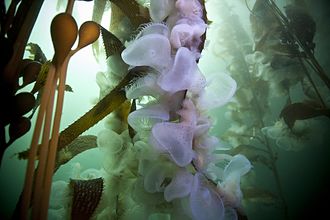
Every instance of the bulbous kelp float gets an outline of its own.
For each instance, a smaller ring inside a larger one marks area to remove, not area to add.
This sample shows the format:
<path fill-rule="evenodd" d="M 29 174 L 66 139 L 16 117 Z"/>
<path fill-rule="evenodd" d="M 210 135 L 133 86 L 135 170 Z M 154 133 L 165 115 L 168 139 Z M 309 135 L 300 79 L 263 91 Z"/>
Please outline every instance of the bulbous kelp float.
<path fill-rule="evenodd" d="M 6 103 L 5 107 L 1 108 L 0 115 L 0 159 L 2 160 L 3 153 L 13 142 L 29 131 L 31 124 L 30 119 L 24 116 L 27 113 L 35 106 L 35 98 L 31 93 L 25 92 L 21 92 L 19 86 L 19 79 L 22 79 L 23 83 L 26 84 L 33 82 L 41 67 L 40 61 L 32 62 L 32 60 L 22 60 L 23 55 L 28 38 L 43 2 L 44 1 L 25 1 L 20 3 L 20 1 L 12 1 L 6 13 L 5 3 L 2 1 L 0 12 L 1 16 L 0 41 L 0 50 L 5 52 L 0 63 L 0 98 Z M 9 141 L 6 140 L 6 126 L 9 126 Z"/>
<path fill-rule="evenodd" d="M 219 96 L 209 95 L 209 84 L 199 69 L 197 63 L 201 56 L 207 27 L 204 3 L 197 0 L 169 0 L 163 1 L 151 0 L 148 8 L 151 19 L 132 40 L 123 45 L 116 37 L 94 22 L 86 22 L 78 29 L 74 19 L 70 14 L 74 1 L 69 1 L 66 12 L 58 15 L 52 20 L 51 31 L 55 54 L 47 74 L 31 146 L 27 152 L 28 162 L 24 189 L 20 200 L 18 214 L 21 219 L 28 219 L 30 209 L 32 219 L 45 219 L 49 208 L 48 218 L 75 219 L 160 219 L 158 218 L 207 220 L 216 219 L 246 219 L 241 205 L 242 193 L 240 189 L 240 178 L 250 170 L 252 164 L 242 155 L 215 154 L 214 151 L 219 143 L 217 138 L 208 134 L 213 121 L 206 115 L 208 110 L 225 104 L 234 94 L 237 85 L 231 77 L 219 73 L 217 77 L 221 79 Z M 119 58 L 124 64 L 120 83 L 107 94 L 106 82 L 100 81 L 101 94 L 106 94 L 92 109 L 60 134 L 59 125 L 63 100 L 66 70 L 70 57 L 80 49 L 96 40 L 101 32 L 105 44 L 110 41 L 111 48 L 116 48 L 115 52 L 107 52 L 108 57 L 120 54 Z M 65 160 L 59 158 L 61 150 L 71 151 L 76 150 L 75 155 L 85 149 L 77 150 L 78 146 L 74 144 L 67 148 L 76 139 L 77 143 L 83 143 L 77 136 L 115 110 L 118 118 L 128 122 L 128 127 L 119 132 L 112 123 L 108 129 L 100 132 L 97 138 L 97 145 L 104 153 L 104 170 L 94 171 L 94 180 L 70 180 L 71 184 L 64 182 L 54 182 L 49 204 L 50 186 L 55 165 L 60 161 L 67 162 L 72 156 Z M 127 1 L 127 6 L 117 1 L 111 1 L 125 12 L 134 16 L 129 17 L 134 26 L 140 17 L 139 25 L 146 20 L 138 14 L 128 13 L 126 9 L 132 6 L 140 8 L 135 1 Z M 57 103 L 53 125 L 51 121 L 55 90 L 58 77 L 59 83 Z M 78 33 L 79 39 L 77 49 L 70 50 L 76 39 Z M 65 34 L 59 34 L 62 28 L 68 29 Z M 36 157 L 38 161 L 38 168 L 34 170 Z M 37 143 L 42 132 L 42 144 Z"/>

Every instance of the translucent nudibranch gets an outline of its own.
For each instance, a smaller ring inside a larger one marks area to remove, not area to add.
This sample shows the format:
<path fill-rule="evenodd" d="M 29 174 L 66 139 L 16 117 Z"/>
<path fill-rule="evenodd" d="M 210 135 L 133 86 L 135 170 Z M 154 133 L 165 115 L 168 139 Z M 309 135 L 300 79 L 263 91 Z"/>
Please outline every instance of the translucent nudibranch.
<path fill-rule="evenodd" d="M 129 114 L 128 123 L 136 132 L 132 145 L 127 143 L 127 132 L 116 136 L 124 141 L 120 152 L 116 152 L 116 156 L 111 157 L 112 161 L 108 171 L 113 180 L 119 175 L 121 179 L 128 178 L 130 187 L 125 188 L 125 192 L 129 191 L 130 199 L 124 200 L 130 204 L 124 215 L 123 219 L 154 219 L 163 215 L 168 216 L 172 219 L 214 220 L 231 219 L 237 218 L 236 211 L 240 209 L 242 196 L 240 189 L 240 178 L 250 170 L 251 164 L 244 156 L 216 155 L 214 150 L 219 144 L 219 140 L 208 133 L 212 123 L 211 119 L 205 114 L 207 110 L 223 105 L 230 100 L 236 90 L 236 82 L 231 78 L 220 73 L 214 79 L 225 79 L 212 87 L 218 91 L 212 91 L 216 96 L 207 90 L 210 86 L 198 66 L 197 62 L 201 57 L 200 45 L 202 41 L 201 36 L 205 34 L 207 26 L 203 16 L 203 4 L 197 0 L 150 0 L 149 11 L 152 21 L 144 26 L 132 41 L 126 43 L 126 47 L 121 54 L 122 60 L 132 68 L 139 66 L 147 66 L 151 69 L 146 75 L 133 81 L 125 88 L 127 99 L 137 99 L 137 109 Z M 136 170 L 128 174 L 127 169 Z M 98 143 L 107 143 L 100 139 Z M 126 164 L 126 171 L 121 167 Z M 100 134 L 99 139 L 106 138 Z M 218 166 L 219 162 L 225 166 Z M 124 196 L 119 196 L 122 201 Z M 209 100 L 210 96 L 215 100 Z"/>
<path fill-rule="evenodd" d="M 204 114 L 209 107 L 217 107 L 228 102 L 233 95 L 236 88 L 236 82 L 231 78 L 219 73 L 216 79 L 226 79 L 216 88 L 222 93 L 212 92 L 220 97 L 211 96 L 217 100 L 211 101 L 207 99 L 207 83 L 196 62 L 201 56 L 199 49 L 201 37 L 206 31 L 207 26 L 203 18 L 203 11 L 202 4 L 197 0 L 150 0 L 149 10 L 152 21 L 143 28 L 133 41 L 127 43 L 126 48 L 121 55 L 125 63 L 132 67 L 139 66 L 149 66 L 152 70 L 148 75 L 135 81 L 125 89 L 127 98 L 134 98 L 153 97 L 151 100 L 129 115 L 128 122 L 136 131 L 134 147 L 138 148 L 140 153 L 135 156 L 138 161 L 138 171 L 140 176 L 134 185 L 134 193 L 139 195 L 144 194 L 143 198 L 136 199 L 137 204 L 148 209 L 148 217 L 166 213 L 173 219 L 218 219 L 225 219 L 226 213 L 236 213 L 235 209 L 240 208 L 241 193 L 239 185 L 241 176 L 245 174 L 251 167 L 250 163 L 243 155 L 232 157 L 228 155 L 224 168 L 216 166 L 219 157 L 213 156 L 213 150 L 220 140 L 208 134 L 212 121 Z M 163 195 L 162 200 L 166 208 L 157 208 L 156 205 L 146 201 L 146 193 L 150 196 L 155 196 Z M 133 199 L 139 196 L 133 194 Z"/>

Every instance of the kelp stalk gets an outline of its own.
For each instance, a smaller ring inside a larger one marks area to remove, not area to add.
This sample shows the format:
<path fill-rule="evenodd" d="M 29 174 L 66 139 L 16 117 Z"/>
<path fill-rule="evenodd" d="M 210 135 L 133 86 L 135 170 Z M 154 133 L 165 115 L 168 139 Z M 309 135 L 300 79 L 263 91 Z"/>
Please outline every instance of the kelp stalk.
<path fill-rule="evenodd" d="M 300 63 L 302 67 L 304 72 L 312 86 L 319 100 L 324 108 L 326 108 L 326 105 L 321 95 L 314 82 L 305 65 L 302 59 L 303 58 L 298 57 Z"/>
<path fill-rule="evenodd" d="M 50 141 L 46 167 L 44 181 L 44 189 L 40 203 L 40 214 L 39 218 L 43 219 L 47 218 L 47 214 L 48 210 L 50 193 L 52 180 L 57 152 L 58 141 L 60 125 L 64 98 L 65 84 L 66 77 L 68 64 L 71 57 L 77 52 L 81 49 L 97 40 L 100 34 L 100 30 L 98 25 L 94 22 L 84 22 L 79 29 L 79 39 L 77 48 L 69 52 L 64 61 L 60 66 L 59 73 L 59 84 L 57 102 L 52 133 L 52 137 Z M 70 24 L 75 26 L 69 30 L 73 32 L 71 34 L 77 33 L 77 28 L 74 20 L 73 18 L 63 24 L 67 25 Z M 68 14 L 72 11 L 73 1 L 69 1 L 67 9 Z M 72 40 L 73 43 L 76 39 L 76 36 L 72 35 L 70 39 L 70 34 L 66 40 Z M 71 42 L 69 44 L 71 49 L 72 43 Z M 55 35 L 59 33 L 55 33 Z"/>
<path fill-rule="evenodd" d="M 45 90 L 42 97 L 37 118 L 29 152 L 28 162 L 27 166 L 23 192 L 22 197 L 22 204 L 20 212 L 21 219 L 27 219 L 28 211 L 30 204 L 32 192 L 32 188 L 34 176 L 35 158 L 36 157 L 38 148 L 37 148 L 41 130 L 43 120 L 44 116 L 42 113 L 46 111 L 46 106 L 50 93 L 51 83 L 53 82 L 56 86 L 56 81 L 54 80 L 55 72 L 55 67 L 52 65 L 48 73 L 48 74 L 45 86 Z"/>
<path fill-rule="evenodd" d="M 45 123 L 43 131 L 42 144 L 36 149 L 39 149 L 39 155 L 38 168 L 36 171 L 36 177 L 34 181 L 35 189 L 39 189 L 42 188 L 43 183 L 41 178 L 44 174 L 47 161 L 46 162 L 48 151 L 48 147 L 47 147 L 49 140 L 51 127 L 50 127 L 53 114 L 53 107 L 54 101 L 53 103 L 56 87 L 56 82 L 57 81 L 53 80 L 53 86 L 50 91 L 49 103 L 48 104 L 46 111 L 46 117 L 45 121 L 49 123 Z M 33 202 L 32 207 L 36 207 L 40 203 L 41 195 L 38 191 L 34 191 L 33 194 Z M 34 208 L 32 211 L 32 216 L 36 216 L 35 210 Z"/>
<path fill-rule="evenodd" d="M 59 83 L 58 93 L 55 113 L 54 122 L 52 133 L 52 135 L 49 146 L 47 161 L 48 162 L 46 167 L 44 181 L 44 187 L 40 204 L 40 219 L 46 219 L 47 215 L 51 185 L 53 172 L 55 163 L 57 148 L 60 124 L 62 112 L 64 97 L 64 91 L 67 69 L 68 64 L 69 60 L 68 56 L 61 69 Z M 37 209 L 38 207 L 32 207 Z"/>

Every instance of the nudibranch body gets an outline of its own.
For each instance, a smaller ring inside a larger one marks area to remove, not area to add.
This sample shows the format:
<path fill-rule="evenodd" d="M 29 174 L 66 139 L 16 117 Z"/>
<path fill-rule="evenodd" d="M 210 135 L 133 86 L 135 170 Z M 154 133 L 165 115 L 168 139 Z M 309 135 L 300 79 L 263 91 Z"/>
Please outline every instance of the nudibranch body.
<path fill-rule="evenodd" d="M 212 153 L 219 140 L 208 133 L 212 123 L 210 119 L 203 114 L 207 109 L 202 107 L 203 105 L 215 107 L 225 104 L 233 95 L 236 88 L 236 82 L 228 76 L 221 75 L 224 80 L 225 84 L 220 84 L 222 94 L 217 93 L 217 97 L 213 103 L 209 103 L 206 89 L 207 83 L 196 62 L 201 56 L 199 49 L 202 35 L 205 34 L 207 26 L 203 19 L 203 8 L 199 1 L 195 0 L 150 0 L 149 12 L 153 21 L 144 27 L 133 41 L 127 43 L 127 47 L 122 53 L 123 60 L 132 68 L 136 66 L 150 66 L 153 70 L 149 75 L 137 80 L 126 89 L 126 97 L 131 98 L 138 98 L 144 96 L 152 96 L 153 100 L 139 108 L 128 116 L 128 122 L 136 130 L 135 145 L 140 146 L 139 150 L 146 153 L 137 157 L 139 161 L 139 177 L 135 186 L 142 181 L 145 191 L 154 195 L 163 193 L 163 199 L 171 204 L 165 211 L 174 219 L 193 219 L 200 220 L 225 219 L 225 213 L 239 207 L 241 196 L 239 184 L 241 176 L 245 174 L 251 167 L 250 163 L 244 156 L 236 157 L 227 156 L 228 160 L 226 166 L 222 168 L 215 166 L 217 159 Z M 153 204 L 140 204 L 150 210 L 150 216 L 164 211 L 157 209 Z M 222 170 L 225 176 L 219 174 Z M 177 211 L 181 207 L 181 214 Z M 143 148 L 140 143 L 144 143 Z"/>

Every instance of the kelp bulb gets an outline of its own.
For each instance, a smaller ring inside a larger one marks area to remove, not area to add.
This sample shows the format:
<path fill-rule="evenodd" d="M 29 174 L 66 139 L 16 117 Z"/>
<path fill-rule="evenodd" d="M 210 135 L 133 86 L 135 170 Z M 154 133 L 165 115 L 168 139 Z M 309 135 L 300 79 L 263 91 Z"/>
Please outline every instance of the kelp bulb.
<path fill-rule="evenodd" d="M 10 124 L 9 128 L 9 132 L 10 140 L 13 141 L 19 138 L 29 131 L 30 127 L 31 127 L 31 123 L 29 119 L 25 117 L 21 117 L 17 120 L 16 120 Z"/>
<path fill-rule="evenodd" d="M 100 26 L 96 23 L 93 21 L 85 21 L 81 26 L 79 30 L 79 37 L 78 48 L 80 49 L 96 41 L 98 38 L 100 34 Z"/>
<path fill-rule="evenodd" d="M 39 73 L 41 69 L 42 64 L 40 62 L 34 61 L 27 64 L 22 71 L 23 79 L 23 86 L 27 85 L 35 81 L 36 80 Z"/>
<path fill-rule="evenodd" d="M 23 115 L 27 113 L 34 107 L 36 102 L 35 99 L 35 98 L 31 93 L 27 92 L 23 92 L 18 94 L 14 97 L 14 105 L 15 115 L 19 115 L 19 116 Z"/>
<path fill-rule="evenodd" d="M 69 14 L 65 13 L 61 13 L 57 15 L 56 15 L 52 21 L 51 26 L 51 35 L 54 47 L 55 53 L 54 58 L 55 66 L 58 66 L 62 64 L 67 56 L 71 50 L 71 48 L 76 40 L 78 32 L 78 28 L 76 22 L 73 17 Z"/>
<path fill-rule="evenodd" d="M 33 62 L 37 62 L 32 59 L 25 58 L 27 59 L 22 59 L 19 64 L 18 69 L 19 76 L 20 76 L 24 75 L 22 74 L 24 69 L 31 63 Z"/>

